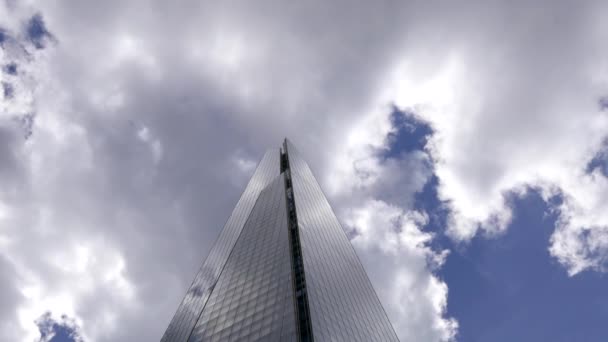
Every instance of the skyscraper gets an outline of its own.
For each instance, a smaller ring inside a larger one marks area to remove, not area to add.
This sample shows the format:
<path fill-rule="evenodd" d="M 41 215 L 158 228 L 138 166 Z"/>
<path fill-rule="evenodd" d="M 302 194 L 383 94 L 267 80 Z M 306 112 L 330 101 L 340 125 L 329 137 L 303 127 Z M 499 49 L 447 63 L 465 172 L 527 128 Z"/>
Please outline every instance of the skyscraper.
<path fill-rule="evenodd" d="M 280 149 L 272 149 L 266 152 L 209 254 L 177 310 L 161 341 L 296 341 L 300 342 L 349 341 L 399 341 L 353 248 L 307 164 L 287 138 Z"/>

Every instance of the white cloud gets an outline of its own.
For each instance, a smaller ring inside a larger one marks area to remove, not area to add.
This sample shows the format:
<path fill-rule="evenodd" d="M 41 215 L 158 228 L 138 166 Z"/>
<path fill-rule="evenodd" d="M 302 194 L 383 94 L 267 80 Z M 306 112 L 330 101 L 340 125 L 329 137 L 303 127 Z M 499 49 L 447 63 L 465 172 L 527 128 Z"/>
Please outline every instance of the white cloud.
<path fill-rule="evenodd" d="M 567 268 L 570 275 L 574 275 L 584 270 L 589 269 L 600 271 L 605 271 L 608 258 L 608 208 L 606 204 L 608 200 L 608 179 L 597 170 L 589 175 L 578 175 L 562 181 L 559 189 L 564 200 L 557 208 L 560 212 L 556 228 L 551 238 L 550 252 Z"/>
<path fill-rule="evenodd" d="M 25 302 L 16 309 L 20 327 L 24 334 L 23 338 L 27 340 L 35 340 L 38 334 L 34 318 L 46 312 L 50 312 L 50 317 L 58 321 L 64 316 L 75 318 L 75 323 L 84 330 L 86 338 L 95 339 L 119 328 L 118 311 L 127 312 L 142 308 L 133 307 L 133 303 L 137 303 L 135 290 L 132 283 L 126 277 L 125 262 L 121 255 L 111 247 L 97 241 L 82 238 L 78 242 L 43 248 L 44 261 L 42 265 L 35 265 L 33 270 L 31 263 L 19 265 L 24 277 L 20 288 Z M 100 293 L 105 294 L 104 303 L 95 307 L 95 312 L 84 321 L 81 314 L 87 302 L 93 300 Z M 41 275 L 39 266 L 46 270 Z M 16 260 L 17 264 L 23 260 Z M 84 241 L 88 246 L 82 245 Z"/>
<path fill-rule="evenodd" d="M 13 308 L 30 336 L 36 335 L 35 319 L 49 309 L 55 316 L 64 313 L 75 318 L 88 338 L 101 341 L 148 340 L 158 339 L 166 324 L 150 326 L 144 322 L 168 322 L 200 262 L 229 213 L 263 149 L 279 145 L 284 135 L 292 138 L 303 151 L 325 184 L 345 176 L 334 200 L 350 197 L 338 211 L 376 196 L 408 207 L 414 191 L 420 189 L 430 174 L 426 153 L 414 153 L 383 162 L 376 157 L 377 149 L 385 147 L 389 126 L 390 102 L 380 103 L 370 85 L 376 81 L 375 69 L 384 65 L 365 62 L 368 67 L 361 68 L 360 54 L 371 61 L 386 53 L 375 37 L 383 37 L 389 27 L 382 24 L 365 32 L 366 38 L 350 32 L 359 25 L 336 26 L 330 17 L 314 24 L 316 13 L 324 13 L 325 7 L 283 8 L 294 20 L 268 20 L 268 11 L 277 7 L 239 5 L 228 8 L 194 4 L 168 8 L 118 2 L 101 6 L 93 2 L 72 6 L 40 4 L 41 14 L 58 42 L 35 62 L 36 89 L 30 89 L 32 108 L 36 113 L 34 133 L 23 145 L 15 140 L 14 149 L 21 158 L 12 163 L 22 169 L 17 198 L 3 193 L 1 201 L 10 207 L 12 220 L 2 223 L 11 245 L 12 264 L 31 275 L 25 283 L 17 282 L 19 289 L 31 289 Z M 92 262 L 90 250 L 101 254 L 95 275 L 77 271 Z M 341 29 L 323 41 L 315 30 L 330 30 Z M 353 24 L 368 16 L 367 11 L 353 13 Z M 364 181 L 360 176 L 368 172 L 372 178 Z M 38 242 L 25 249 L 24 241 Z M 395 320 L 408 319 L 396 312 Z M 402 173 L 402 169 L 410 170 L 412 178 Z M 103 248 L 97 246 L 91 241 L 103 241 Z M 341 5 L 329 9 L 341 13 Z M 438 292 L 445 302 L 446 292 Z M 16 232 L 15 226 L 28 227 Z"/>
<path fill-rule="evenodd" d="M 605 242 L 608 223 L 605 195 L 608 191 L 605 177 L 597 173 L 589 175 L 585 173 L 586 166 L 608 134 L 608 118 L 598 105 L 599 98 L 608 92 L 604 57 L 608 52 L 603 43 L 607 31 L 599 13 L 607 14 L 606 4 L 597 2 L 573 9 L 564 4 L 555 4 L 542 16 L 531 15 L 539 8 L 471 8 L 471 13 L 454 19 L 457 29 L 451 37 L 455 43 L 444 49 L 437 46 L 436 55 L 442 55 L 440 51 L 446 51 L 444 58 L 438 58 L 436 69 L 420 71 L 418 59 L 407 60 L 394 72 L 395 86 L 388 90 L 387 98 L 394 98 L 398 106 L 411 109 L 422 119 L 430 123 L 435 132 L 428 145 L 439 181 L 439 196 L 449 202 L 451 210 L 449 232 L 456 240 L 469 240 L 480 230 L 492 235 L 504 231 L 511 220 L 511 209 L 505 201 L 505 195 L 511 191 L 522 195 L 527 187 L 540 188 L 547 198 L 556 192 L 562 193 L 566 200 L 559 208 L 560 218 L 551 242 L 550 251 L 568 270 L 571 275 L 588 268 L 602 269 L 608 250 Z M 484 28 L 474 35 L 464 22 L 482 14 L 493 17 L 488 11 L 501 13 L 498 19 L 484 24 Z"/>
<path fill-rule="evenodd" d="M 445 341 L 453 339 L 457 332 L 458 324 L 454 318 L 446 318 L 448 286 L 431 272 L 442 265 L 447 255 L 447 251 L 434 251 L 429 245 L 433 235 L 420 229 L 429 220 L 424 213 L 414 211 L 404 212 L 401 208 L 376 200 L 371 200 L 350 212 L 345 221 L 350 228 L 356 230 L 356 235 L 352 242 L 358 250 L 364 256 L 363 261 L 383 303 L 401 339 L 405 341 L 423 340 L 428 341 Z"/>
<path fill-rule="evenodd" d="M 309 2 L 287 7 L 280 3 L 236 3 L 186 2 L 174 7 L 160 3 L 82 2 L 75 4 L 44 3 L 3 6 L 0 15 L 7 31 L 22 40 L 23 22 L 39 10 L 58 43 L 29 57 L 3 49 L 3 58 L 18 60 L 20 73 L 14 80 L 17 99 L 2 104 L 0 135 L 0 247 L 0 277 L 3 294 L 0 317 L 32 335 L 41 310 L 64 311 L 76 318 L 88 338 L 101 341 L 157 340 L 237 199 L 254 162 L 266 147 L 277 146 L 285 135 L 293 140 L 310 163 L 340 216 L 361 231 L 355 241 L 366 265 L 383 262 L 385 272 L 372 275 L 383 302 L 390 302 L 389 313 L 403 340 L 446 340 L 454 335 L 458 324 L 446 315 L 447 287 L 433 272 L 446 255 L 427 246 L 432 236 L 419 229 L 425 214 L 410 211 L 413 197 L 434 170 L 440 181 L 439 196 L 451 202 L 451 235 L 463 241 L 481 231 L 495 233 L 506 229 L 511 212 L 502 195 L 534 185 L 548 197 L 559 192 L 566 198 L 550 250 L 573 274 L 589 267 L 601 269 L 606 249 L 606 180 L 599 174 L 586 175 L 583 170 L 607 133 L 607 120 L 595 101 L 606 92 L 605 30 L 603 4 L 572 7 L 566 5 L 510 7 L 500 3 L 461 3 L 438 10 L 431 5 L 404 3 L 394 7 L 370 3 L 360 7 L 334 2 Z M 377 156 L 392 128 L 389 119 L 392 103 L 412 110 L 435 129 L 426 153 L 414 152 L 387 161 Z M 34 134 L 26 142 L 10 117 L 35 112 Z M 10 340 L 23 335 L 1 328 Z M 391 216 L 402 230 L 391 231 Z M 84 268 L 95 267 L 96 274 L 78 271 Z"/>

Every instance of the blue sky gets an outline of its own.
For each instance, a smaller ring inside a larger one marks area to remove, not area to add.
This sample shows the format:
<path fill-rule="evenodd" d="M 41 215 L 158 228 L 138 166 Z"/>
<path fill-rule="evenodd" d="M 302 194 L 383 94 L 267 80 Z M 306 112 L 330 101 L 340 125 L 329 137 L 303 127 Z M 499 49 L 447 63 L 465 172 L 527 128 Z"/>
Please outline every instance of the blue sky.
<path fill-rule="evenodd" d="M 605 321 L 608 316 L 608 279 L 604 273 L 584 272 L 571 277 L 550 254 L 547 248 L 558 216 L 553 208 L 561 200 L 559 196 L 550 199 L 548 203 L 532 188 L 524 196 L 512 195 L 509 201 L 514 217 L 506 232 L 497 236 L 477 236 L 467 243 L 456 243 L 445 234 L 446 211 L 437 197 L 437 181 L 434 176 L 415 197 L 416 207 L 425 209 L 431 217 L 425 229 L 436 234 L 436 248 L 448 248 L 451 252 L 438 274 L 449 286 L 447 313 L 459 320 L 459 341 L 604 341 L 608 333 Z M 391 143 L 385 157 L 394 158 L 405 152 L 424 149 L 426 138 L 431 135 L 433 129 L 410 114 L 394 110 L 392 122 L 397 131 L 391 137 Z M 605 162 L 596 156 L 590 164 L 602 168 Z"/>
<path fill-rule="evenodd" d="M 448 311 L 461 322 L 460 337 L 467 341 L 539 341 L 543 340 L 560 341 L 602 341 L 608 332 L 604 322 L 608 314 L 608 298 L 605 289 L 608 282 L 605 275 L 587 272 L 570 277 L 548 253 L 547 247 L 556 217 L 547 213 L 547 206 L 537 194 L 533 192 L 523 198 L 513 201 L 515 218 L 504 236 L 488 239 L 477 237 L 463 250 L 456 249 L 440 273 L 450 287 Z"/>
<path fill-rule="evenodd" d="M 82 340 L 78 333 L 78 328 L 74 321 L 65 316 L 61 318 L 60 322 L 56 321 L 52 318 L 50 313 L 41 316 L 39 320 L 35 323 L 38 325 L 40 332 L 40 340 L 51 342 L 78 342 Z"/>
<path fill-rule="evenodd" d="M 320 1 L 297 2 L 287 7 L 282 1 L 213 3 L 187 0 L 174 7 L 160 1 L 145 3 L 110 0 L 102 2 L 0 2 L 0 340 L 12 341 L 141 341 L 158 340 L 265 150 L 278 146 L 287 135 L 306 159 L 351 239 L 402 342 L 417 341 L 600 341 L 606 340 L 608 245 L 608 142 L 607 2 L 598 0 L 575 5 L 565 1 L 542 1 L 519 6 L 506 2 L 465 1 L 453 4 L 369 2 L 356 4 Z"/>

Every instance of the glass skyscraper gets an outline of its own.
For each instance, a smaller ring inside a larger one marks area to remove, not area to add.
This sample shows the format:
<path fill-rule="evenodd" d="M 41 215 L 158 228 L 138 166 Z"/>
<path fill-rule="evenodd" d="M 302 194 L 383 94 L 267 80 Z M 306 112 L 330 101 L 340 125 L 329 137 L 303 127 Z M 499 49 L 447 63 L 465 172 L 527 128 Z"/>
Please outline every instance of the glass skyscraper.
<path fill-rule="evenodd" d="M 200 341 L 345 341 L 378 342 L 399 341 L 353 248 L 307 164 L 287 138 L 280 149 L 272 149 L 266 152 L 217 240 L 181 303 L 161 340 L 165 342 Z"/>

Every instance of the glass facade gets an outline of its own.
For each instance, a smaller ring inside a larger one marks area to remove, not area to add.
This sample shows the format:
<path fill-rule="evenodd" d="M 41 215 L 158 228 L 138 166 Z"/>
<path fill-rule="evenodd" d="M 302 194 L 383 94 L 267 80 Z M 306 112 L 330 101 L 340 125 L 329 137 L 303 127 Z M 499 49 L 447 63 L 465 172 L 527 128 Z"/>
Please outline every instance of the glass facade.
<path fill-rule="evenodd" d="M 399 341 L 353 248 L 307 164 L 289 141 L 285 140 L 282 152 L 277 149 L 268 151 L 263 158 L 173 318 L 161 341 L 171 342 L 176 341 L 291 341 L 295 342 L 356 341 Z"/>
<path fill-rule="evenodd" d="M 258 166 L 241 197 L 206 259 L 181 303 L 161 340 L 164 342 L 183 341 L 187 340 L 211 292 L 213 284 L 217 281 L 232 249 L 261 191 L 274 179 L 280 174 L 280 153 L 278 148 L 267 151 Z"/>
<path fill-rule="evenodd" d="M 203 341 L 296 341 L 293 296 L 287 225 L 284 179 L 281 175 L 261 193 L 252 211 L 215 287 L 189 340 L 190 342 Z"/>
<path fill-rule="evenodd" d="M 308 166 L 291 143 L 286 141 L 292 180 L 302 251 L 314 341 L 359 341 L 363 342 L 378 341 L 385 342 L 398 340 L 393 328 L 353 247 L 330 206 L 325 196 Z"/>

